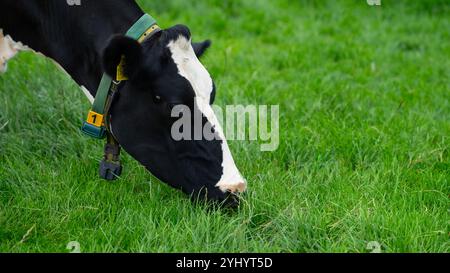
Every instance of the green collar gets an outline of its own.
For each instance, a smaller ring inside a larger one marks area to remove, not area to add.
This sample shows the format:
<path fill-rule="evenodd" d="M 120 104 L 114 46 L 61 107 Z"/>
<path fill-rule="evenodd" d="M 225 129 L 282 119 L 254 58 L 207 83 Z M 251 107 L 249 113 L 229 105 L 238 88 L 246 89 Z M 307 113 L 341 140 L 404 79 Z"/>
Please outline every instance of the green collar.
<path fill-rule="evenodd" d="M 101 81 L 97 90 L 96 96 L 91 110 L 89 111 L 88 116 L 81 129 L 83 133 L 89 136 L 100 139 L 105 138 L 108 128 L 106 125 L 108 121 L 107 115 L 112 98 L 119 84 L 123 80 L 127 79 L 119 73 L 116 80 L 113 80 L 110 76 L 103 74 Z M 134 39 L 141 43 L 150 37 L 160 29 L 155 19 L 146 13 L 127 31 L 126 36 Z M 121 70 L 122 61 L 118 68 L 118 72 Z"/>

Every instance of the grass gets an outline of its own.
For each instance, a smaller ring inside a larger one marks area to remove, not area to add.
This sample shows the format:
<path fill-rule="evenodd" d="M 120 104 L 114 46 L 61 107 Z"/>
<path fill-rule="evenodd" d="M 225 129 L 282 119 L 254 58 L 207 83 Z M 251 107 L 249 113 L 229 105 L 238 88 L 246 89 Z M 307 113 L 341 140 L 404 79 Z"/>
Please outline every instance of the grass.
<path fill-rule="evenodd" d="M 0 252 L 67 252 L 68 241 L 79 241 L 84 252 L 370 252 L 366 248 L 369 241 L 379 241 L 383 252 L 449 252 L 450 104 L 450 7 L 446 1 L 382 1 L 382 7 L 370 7 L 363 1 L 272 1 L 268 0 L 248 1 L 215 0 L 195 1 L 170 0 L 166 1 L 139 1 L 144 9 L 157 17 L 162 27 L 184 22 L 190 27 L 195 39 L 211 38 L 215 44 L 203 61 L 215 78 L 218 89 L 217 104 L 280 104 L 280 147 L 276 152 L 260 153 L 258 142 L 231 142 L 230 146 L 240 169 L 249 182 L 249 189 L 238 212 L 211 211 L 202 206 L 195 206 L 182 194 L 157 181 L 129 156 L 125 156 L 125 172 L 119 183 L 107 183 L 97 178 L 97 166 L 102 153 L 103 143 L 80 136 L 79 127 L 90 105 L 77 86 L 48 60 L 30 53 L 22 53 L 9 63 L 9 71 L 0 78 Z"/>

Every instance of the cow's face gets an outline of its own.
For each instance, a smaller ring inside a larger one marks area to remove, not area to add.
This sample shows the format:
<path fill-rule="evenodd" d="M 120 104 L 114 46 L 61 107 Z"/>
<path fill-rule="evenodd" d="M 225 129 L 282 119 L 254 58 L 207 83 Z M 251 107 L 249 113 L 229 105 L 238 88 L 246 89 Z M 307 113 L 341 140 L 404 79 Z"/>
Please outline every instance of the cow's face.
<path fill-rule="evenodd" d="M 161 180 L 176 188 L 181 189 L 194 198 L 205 198 L 234 205 L 237 199 L 234 194 L 245 191 L 246 184 L 235 165 L 221 127 L 211 107 L 215 94 L 215 87 L 210 75 L 198 58 L 210 45 L 209 41 L 193 45 L 188 28 L 179 25 L 156 34 L 141 45 L 134 40 L 121 36 L 115 36 L 104 51 L 104 66 L 107 73 L 114 78 L 121 56 L 125 56 L 125 73 L 129 80 L 121 83 L 119 94 L 114 100 L 111 110 L 111 128 L 114 135 L 125 150 Z M 176 141 L 172 135 L 172 126 L 178 119 L 171 117 L 172 109 L 181 105 L 189 107 L 191 119 L 191 140 Z M 194 115 L 199 114 L 203 123 L 201 128 L 209 128 L 216 136 L 212 139 L 195 140 Z"/>

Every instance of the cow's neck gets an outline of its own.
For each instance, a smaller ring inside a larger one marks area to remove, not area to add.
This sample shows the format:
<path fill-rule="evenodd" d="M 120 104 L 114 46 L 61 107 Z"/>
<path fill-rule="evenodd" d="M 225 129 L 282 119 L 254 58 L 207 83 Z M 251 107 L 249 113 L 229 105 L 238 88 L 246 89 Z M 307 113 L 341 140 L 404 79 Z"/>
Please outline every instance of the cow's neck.
<path fill-rule="evenodd" d="M 103 72 L 101 62 L 102 51 L 113 34 L 124 34 L 144 13 L 134 1 L 96 1 L 82 2 L 81 6 L 60 5 L 66 1 L 50 2 L 55 4 L 38 5 L 32 4 L 34 9 L 27 21 L 36 23 L 39 29 L 30 29 L 24 33 L 23 29 L 16 29 L 13 25 L 8 29 L 14 41 L 19 41 L 33 49 L 56 61 L 80 86 L 85 86 L 94 97 Z"/>
<path fill-rule="evenodd" d="M 100 12 L 101 16 L 95 16 L 95 19 L 90 23 L 81 23 L 82 28 L 75 31 L 80 34 L 82 47 L 80 48 L 75 44 L 69 42 L 64 45 L 65 56 L 69 55 L 73 52 L 77 52 L 81 57 L 70 58 L 66 65 L 62 64 L 65 57 L 55 56 L 54 59 L 64 67 L 64 68 L 80 86 L 85 86 L 94 97 L 103 73 L 101 61 L 103 50 L 111 37 L 115 34 L 123 34 L 142 16 L 143 12 L 136 6 L 132 6 L 128 5 L 124 5 L 123 9 L 112 10 L 110 14 Z M 81 21 L 87 18 L 80 18 Z M 91 26 L 95 23 L 95 27 Z M 124 2 L 131 3 L 126 1 Z"/>

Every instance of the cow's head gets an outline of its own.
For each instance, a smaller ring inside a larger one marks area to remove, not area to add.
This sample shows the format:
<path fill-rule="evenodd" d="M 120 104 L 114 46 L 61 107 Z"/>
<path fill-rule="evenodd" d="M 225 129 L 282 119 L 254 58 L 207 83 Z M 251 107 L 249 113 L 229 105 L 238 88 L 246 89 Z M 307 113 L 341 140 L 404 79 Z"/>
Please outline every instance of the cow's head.
<path fill-rule="evenodd" d="M 124 149 L 158 178 L 172 186 L 181 190 L 195 198 L 204 198 L 233 205 L 237 203 L 236 193 L 243 192 L 246 188 L 246 183 L 236 167 L 222 130 L 211 107 L 215 96 L 215 86 L 208 72 L 198 59 L 210 45 L 209 41 L 192 45 L 190 32 L 187 27 L 179 25 L 159 32 L 141 44 L 132 39 L 122 36 L 113 37 L 104 52 L 103 62 L 105 71 L 114 78 L 122 55 L 125 57 L 125 73 L 129 80 L 121 84 L 119 95 L 115 98 L 110 111 L 112 132 Z M 188 107 L 193 118 L 195 112 L 200 113 L 204 128 L 211 128 L 216 137 L 212 140 L 174 140 L 171 134 L 172 126 L 177 120 L 171 117 L 171 110 L 180 104 Z"/>

